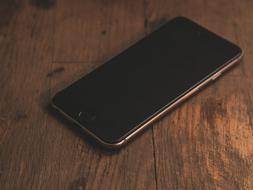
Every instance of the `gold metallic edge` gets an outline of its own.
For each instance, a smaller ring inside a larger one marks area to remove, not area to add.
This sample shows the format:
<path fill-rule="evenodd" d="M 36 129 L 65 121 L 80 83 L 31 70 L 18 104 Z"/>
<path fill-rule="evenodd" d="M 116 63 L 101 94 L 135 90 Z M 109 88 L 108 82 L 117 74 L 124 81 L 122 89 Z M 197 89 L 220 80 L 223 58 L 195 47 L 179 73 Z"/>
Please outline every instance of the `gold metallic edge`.
<path fill-rule="evenodd" d="M 132 132 L 126 137 L 122 140 L 118 142 L 114 143 L 108 143 L 104 141 L 97 136 L 86 128 L 80 123 L 67 114 L 62 110 L 58 107 L 51 101 L 51 106 L 57 110 L 67 118 L 67 119 L 76 124 L 83 129 L 85 133 L 91 136 L 98 142 L 104 146 L 108 148 L 116 148 L 120 147 L 128 142 L 134 137 L 144 130 L 146 127 L 150 125 L 170 111 L 178 105 L 190 97 L 197 92 L 203 87 L 209 83 L 210 82 L 215 80 L 220 76 L 226 71 L 232 67 L 237 63 L 239 63 L 242 58 L 244 54 L 242 51 L 241 54 L 236 58 L 216 72 L 214 73 L 205 80 L 203 81 L 177 100 L 168 107 L 158 113 L 143 124 L 134 131 Z M 219 73 L 218 75 L 216 74 Z"/>

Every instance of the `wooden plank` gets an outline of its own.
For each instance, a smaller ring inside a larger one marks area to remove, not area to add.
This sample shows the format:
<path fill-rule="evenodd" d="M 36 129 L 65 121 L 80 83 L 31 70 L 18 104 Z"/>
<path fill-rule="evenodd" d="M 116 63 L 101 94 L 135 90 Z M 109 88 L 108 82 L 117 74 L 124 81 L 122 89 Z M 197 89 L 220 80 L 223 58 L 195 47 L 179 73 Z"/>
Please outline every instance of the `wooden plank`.
<path fill-rule="evenodd" d="M 252 53 L 252 1 L 227 1 L 164 1 L 160 0 L 116 1 L 69 1 L 65 0 L 27 1 L 1 0 L 0 5 L 0 56 L 1 60 L 0 79 L 0 189 L 130 189 L 253 189 L 253 143 L 252 120 L 253 110 Z M 106 59 L 123 49 L 146 33 L 151 31 L 159 25 L 177 15 L 186 16 L 235 42 L 239 43 L 245 51 L 245 57 L 241 66 L 235 69 L 180 107 L 155 125 L 153 131 L 149 130 L 122 150 L 112 152 L 101 149 L 89 141 L 86 136 L 65 122 L 49 113 L 46 106 L 51 96 L 56 90 L 99 66 Z"/>
<path fill-rule="evenodd" d="M 126 1 L 122 0 L 116 1 L 88 1 L 76 0 L 75 2 L 63 0 L 59 0 L 57 4 L 55 23 L 56 30 L 55 35 L 55 40 L 54 61 L 59 62 L 93 62 L 97 63 L 103 61 L 128 46 L 130 43 L 135 41 L 144 34 L 144 18 L 143 0 L 131 1 Z"/>
<path fill-rule="evenodd" d="M 155 154 L 157 177 L 157 189 L 252 189 L 252 157 L 253 153 L 252 144 L 253 135 L 252 130 L 252 80 L 248 79 L 247 71 L 252 69 L 250 63 L 251 59 L 247 55 L 247 62 L 244 60 L 241 66 L 233 70 L 214 84 L 191 99 L 154 126 L 154 132 Z M 245 38 L 245 30 L 248 32 L 252 29 L 245 24 L 243 28 L 239 29 L 239 24 L 249 11 L 250 7 L 248 1 L 244 1 L 239 12 L 237 7 L 242 2 L 208 1 L 165 1 L 151 1 L 148 5 L 148 22 L 151 29 L 161 21 L 166 20 L 178 15 L 186 16 L 195 20 L 201 24 L 216 32 L 241 45 L 244 50 L 249 51 L 251 42 L 246 43 L 246 39 L 249 39 L 249 32 Z"/>
<path fill-rule="evenodd" d="M 48 90 L 50 86 L 50 81 L 46 76 L 51 67 L 52 61 L 52 36 L 53 22 L 51 11 L 45 11 L 31 5 L 29 1 L 9 1 L 5 0 L 0 2 L 1 16 L 1 45 L 0 50 L 1 64 L 0 84 L 1 88 L 0 105 L 0 183 L 1 189 L 41 189 L 43 181 L 41 174 L 42 171 L 47 169 L 44 164 L 47 157 L 47 150 L 51 147 L 45 145 L 51 140 L 47 138 L 47 119 L 48 115 L 45 109 L 45 105 L 49 98 Z"/>
<path fill-rule="evenodd" d="M 253 5 L 253 1 L 248 1 L 236 2 L 235 0 L 236 8 L 237 13 L 238 11 L 238 15 L 235 19 L 234 26 L 235 27 L 237 32 L 236 35 L 238 39 L 244 50 L 245 57 L 244 58 L 244 64 L 242 65 L 243 71 L 243 73 L 247 78 L 252 79 L 253 66 L 251 63 L 253 59 L 252 49 L 253 45 L 253 41 L 252 41 L 251 37 L 253 30 L 252 23 L 253 25 L 253 14 L 251 9 Z"/>

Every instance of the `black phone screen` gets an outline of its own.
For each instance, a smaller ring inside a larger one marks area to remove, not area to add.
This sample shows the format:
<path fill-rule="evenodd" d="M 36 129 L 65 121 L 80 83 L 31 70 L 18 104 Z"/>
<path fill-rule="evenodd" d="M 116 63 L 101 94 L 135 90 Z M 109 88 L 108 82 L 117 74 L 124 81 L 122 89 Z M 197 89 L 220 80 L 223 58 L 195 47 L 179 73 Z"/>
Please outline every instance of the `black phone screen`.
<path fill-rule="evenodd" d="M 120 141 L 156 114 L 164 109 L 201 82 L 216 72 L 241 54 L 241 49 L 237 46 L 185 18 L 179 17 L 171 21 L 104 64 L 57 94 L 53 99 L 53 104 L 79 123 L 88 130 L 104 141 L 111 143 Z"/>

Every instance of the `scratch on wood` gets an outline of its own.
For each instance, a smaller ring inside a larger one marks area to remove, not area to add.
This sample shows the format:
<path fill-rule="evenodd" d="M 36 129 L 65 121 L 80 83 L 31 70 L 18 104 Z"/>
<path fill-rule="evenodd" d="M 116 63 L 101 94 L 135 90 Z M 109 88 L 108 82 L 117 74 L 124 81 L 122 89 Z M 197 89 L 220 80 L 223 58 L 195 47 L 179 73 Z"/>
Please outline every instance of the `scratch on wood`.
<path fill-rule="evenodd" d="M 27 119 L 28 117 L 29 116 L 25 113 L 20 111 L 17 111 L 15 115 L 15 119 L 18 121 L 22 120 L 23 119 Z"/>
<path fill-rule="evenodd" d="M 30 0 L 31 4 L 39 8 L 45 9 L 49 9 L 50 8 L 54 5 L 55 5 L 55 0 L 31 0 L 31 2 Z"/>
<path fill-rule="evenodd" d="M 84 190 L 86 185 L 86 178 L 84 177 L 82 177 L 76 180 L 72 183 L 71 184 L 69 188 L 69 190 Z"/>
<path fill-rule="evenodd" d="M 101 35 L 105 36 L 107 33 L 106 29 L 105 31 L 104 29 L 102 32 L 101 30 Z"/>
<path fill-rule="evenodd" d="M 65 70 L 65 68 L 64 67 L 60 67 L 58 68 L 57 68 L 47 74 L 47 77 L 52 77 L 57 74 L 60 73 L 64 72 Z"/>
<path fill-rule="evenodd" d="M 164 25 L 167 21 L 167 19 L 166 18 L 162 18 L 160 19 L 150 23 L 150 26 L 151 30 L 155 30 L 159 28 Z"/>

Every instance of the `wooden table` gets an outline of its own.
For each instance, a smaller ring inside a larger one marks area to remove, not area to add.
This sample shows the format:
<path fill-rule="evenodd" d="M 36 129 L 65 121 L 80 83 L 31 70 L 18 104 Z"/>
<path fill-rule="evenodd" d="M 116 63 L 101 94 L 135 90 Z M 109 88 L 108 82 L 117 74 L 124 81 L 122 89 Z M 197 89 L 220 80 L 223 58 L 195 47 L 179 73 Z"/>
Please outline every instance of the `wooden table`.
<path fill-rule="evenodd" d="M 245 0 L 219 0 L 214 1 L 186 0 L 175 1 L 155 0 L 30 0 L 0 0 L 0 162 L 0 190 L 58 190 L 66 189 L 71 190 L 96 189 L 109 190 L 158 189 L 164 190 L 171 189 L 175 190 L 192 189 L 196 190 L 211 189 L 231 190 L 246 189 L 253 190 L 253 62 L 253 1 Z M 107 59 L 124 49 L 168 20 L 179 15 L 189 17 L 213 31 L 240 45 L 246 51 L 242 64 L 194 97 L 190 99 L 121 150 L 111 151 L 102 149 L 87 140 L 86 136 L 50 113 L 47 107 L 50 98 L 56 90 L 68 84 L 102 64 Z"/>

